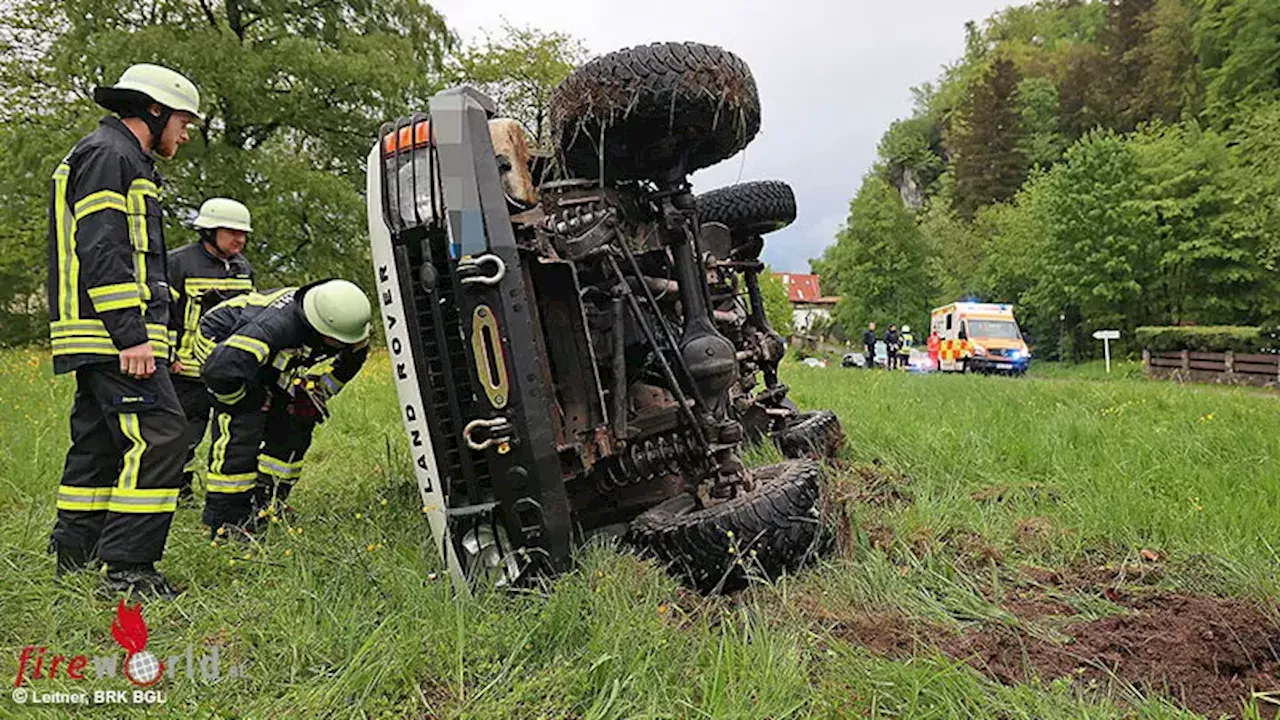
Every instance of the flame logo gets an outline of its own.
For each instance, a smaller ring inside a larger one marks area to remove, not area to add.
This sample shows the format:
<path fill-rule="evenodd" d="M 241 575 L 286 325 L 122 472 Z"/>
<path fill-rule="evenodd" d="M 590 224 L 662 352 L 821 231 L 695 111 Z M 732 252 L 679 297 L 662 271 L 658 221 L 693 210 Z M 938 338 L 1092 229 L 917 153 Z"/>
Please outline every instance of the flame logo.
<path fill-rule="evenodd" d="M 117 642 L 130 654 L 143 651 L 148 643 L 148 631 L 145 621 L 142 616 L 140 603 L 131 608 L 126 605 L 122 597 L 118 604 L 116 617 L 111 626 L 112 633 Z"/>
<path fill-rule="evenodd" d="M 148 628 L 143 618 L 140 604 L 129 608 L 122 597 L 118 604 L 116 616 L 111 625 L 111 631 L 114 638 L 126 651 L 124 674 L 134 684 L 145 687 L 154 684 L 163 676 L 164 664 L 157 661 L 151 653 L 145 651 L 148 640 Z M 134 673 L 135 666 L 142 672 Z"/>

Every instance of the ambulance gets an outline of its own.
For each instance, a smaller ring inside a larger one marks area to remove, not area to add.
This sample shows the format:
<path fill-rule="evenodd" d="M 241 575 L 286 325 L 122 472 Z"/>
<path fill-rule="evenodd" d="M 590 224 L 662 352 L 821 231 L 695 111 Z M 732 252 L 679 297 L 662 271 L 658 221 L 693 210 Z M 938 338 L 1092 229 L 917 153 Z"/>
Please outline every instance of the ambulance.
<path fill-rule="evenodd" d="M 991 372 L 1022 375 L 1026 371 L 1031 355 L 1015 319 L 1012 305 L 987 303 L 958 302 L 932 310 L 930 331 L 939 338 L 938 369 L 945 372 Z"/>

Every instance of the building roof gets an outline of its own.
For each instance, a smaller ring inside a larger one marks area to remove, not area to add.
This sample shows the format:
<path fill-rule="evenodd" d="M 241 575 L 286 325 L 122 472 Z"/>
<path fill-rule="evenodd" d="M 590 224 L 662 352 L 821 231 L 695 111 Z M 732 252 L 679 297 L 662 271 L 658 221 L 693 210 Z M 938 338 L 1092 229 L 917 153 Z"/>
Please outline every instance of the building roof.
<path fill-rule="evenodd" d="M 787 289 L 790 302 L 794 303 L 799 302 L 811 301 L 821 296 L 819 275 L 813 274 L 804 274 L 782 273 L 778 275 Z"/>
<path fill-rule="evenodd" d="M 822 296 L 820 282 L 820 276 L 816 274 L 774 273 L 782 282 L 787 289 L 789 301 L 794 304 L 834 304 L 839 300 L 839 296 Z"/>

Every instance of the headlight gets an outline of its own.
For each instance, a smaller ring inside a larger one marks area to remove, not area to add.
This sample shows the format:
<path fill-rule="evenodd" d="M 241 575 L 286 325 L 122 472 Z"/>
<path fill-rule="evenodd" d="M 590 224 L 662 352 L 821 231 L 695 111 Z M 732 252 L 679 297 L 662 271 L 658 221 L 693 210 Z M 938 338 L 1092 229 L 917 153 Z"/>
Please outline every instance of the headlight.
<path fill-rule="evenodd" d="M 976 356 L 986 356 L 987 352 L 986 348 L 980 345 L 973 345 L 973 354 Z"/>

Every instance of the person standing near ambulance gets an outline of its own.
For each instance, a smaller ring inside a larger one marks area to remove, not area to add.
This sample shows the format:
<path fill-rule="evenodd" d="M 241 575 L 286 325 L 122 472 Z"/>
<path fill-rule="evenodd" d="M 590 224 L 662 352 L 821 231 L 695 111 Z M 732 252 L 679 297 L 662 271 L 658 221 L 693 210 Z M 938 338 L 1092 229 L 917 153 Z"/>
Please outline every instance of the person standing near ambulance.
<path fill-rule="evenodd" d="M 186 451 L 179 497 L 181 501 L 192 496 L 196 449 L 206 433 L 212 408 L 212 399 L 200 377 L 201 364 L 195 353 L 199 319 L 220 302 L 253 291 L 253 268 L 242 253 L 252 227 L 250 210 L 240 202 L 227 198 L 210 198 L 202 204 L 194 223 L 200 239 L 173 252 L 168 262 L 168 275 L 172 298 L 169 326 L 174 359 L 170 367 L 173 383 L 186 418 Z"/>
<path fill-rule="evenodd" d="M 58 575 L 82 569 L 96 559 L 105 563 L 108 590 L 172 599 L 179 593 L 154 566 L 163 554 L 181 482 L 185 421 L 167 368 L 170 352 L 168 337 L 170 294 L 166 274 L 166 249 L 159 191 L 162 181 L 154 166 L 154 155 L 170 160 L 188 139 L 187 125 L 200 120 L 198 89 L 189 79 L 170 69 L 147 63 L 128 67 L 115 85 L 95 88 L 94 100 L 114 114 L 103 117 L 97 129 L 78 142 L 52 174 L 50 207 L 48 296 L 54 373 L 76 373 L 76 390 L 70 418 L 71 440 L 57 497 L 58 516 L 50 541 Z"/>

